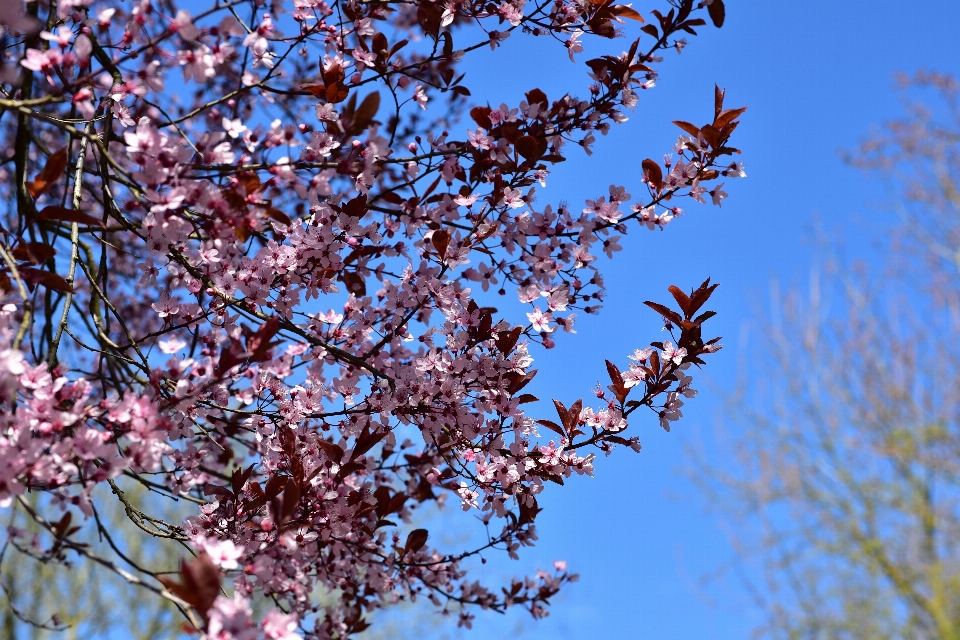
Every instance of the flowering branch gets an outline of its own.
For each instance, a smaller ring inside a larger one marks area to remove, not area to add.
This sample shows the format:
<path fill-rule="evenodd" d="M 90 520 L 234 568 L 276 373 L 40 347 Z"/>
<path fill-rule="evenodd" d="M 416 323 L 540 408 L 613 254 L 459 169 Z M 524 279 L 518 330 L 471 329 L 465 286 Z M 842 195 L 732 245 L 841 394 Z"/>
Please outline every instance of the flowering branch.
<path fill-rule="evenodd" d="M 686 45 L 674 36 L 724 21 L 722 1 L 675 0 L 649 23 L 629 6 L 603 1 L 375 2 L 296 0 L 290 5 L 247 0 L 215 4 L 195 15 L 171 2 L 106 3 L 95 12 L 88 0 L 39 1 L 0 7 L 0 26 L 25 38 L 3 40 L 10 65 L 0 70 L 0 132 L 12 150 L 0 225 L 0 506 L 22 510 L 54 540 L 45 558 L 62 563 L 73 552 L 178 605 L 191 629 L 208 638 L 344 638 L 368 628 L 373 611 L 422 595 L 469 627 L 476 607 L 501 612 L 518 605 L 540 618 L 562 585 L 577 579 L 563 564 L 495 590 L 471 578 L 465 560 L 495 549 L 513 557 L 536 541 L 537 498 L 546 483 L 593 472 L 594 446 L 608 455 L 618 444 L 639 451 L 639 437 L 626 437 L 627 419 L 639 406 L 651 409 L 667 429 L 693 391 L 689 372 L 720 345 L 700 335 L 712 312 L 696 314 L 716 287 L 708 282 L 689 294 L 670 288 L 680 312 L 652 303 L 673 337 L 636 352 L 627 371 L 607 361 L 611 396 L 598 388 L 599 408 L 554 401 L 560 422 L 530 415 L 533 350 L 554 347 L 558 328 L 573 334 L 576 312 L 596 313 L 605 294 L 593 249 L 612 257 L 630 224 L 661 229 L 682 212 L 680 198 L 718 205 L 727 194 L 714 181 L 746 175 L 728 142 L 744 109 L 725 109 L 717 88 L 712 121 L 700 128 L 683 121 L 673 156 L 641 162 L 645 197 L 632 204 L 625 187 L 616 185 L 581 209 L 536 205 L 536 187 L 546 188 L 551 168 L 621 123 L 655 81 L 659 51 Z M 626 52 L 588 60 L 586 95 L 554 97 L 535 87 L 516 105 L 474 106 L 459 65 L 465 55 L 512 37 L 550 35 L 574 61 L 585 37 L 620 38 L 628 21 L 642 26 Z M 479 514 L 487 536 L 466 550 L 442 551 L 417 510 L 452 497 Z M 142 535 L 189 549 L 176 578 L 124 556 L 120 539 Z M 178 525 L 149 514 L 165 499 L 185 500 L 197 509 Z M 113 531 L 100 517 L 103 484 L 131 526 Z M 524 320 L 488 305 L 509 290 L 528 308 Z M 78 541 L 74 512 L 95 523 L 101 547 Z M 258 593 L 278 606 L 254 621 L 249 600 Z M 469 24 L 485 34 L 464 49 L 454 48 Z M 130 501 L 125 482 L 149 488 L 147 500 Z M 135 576 L 107 558 L 115 556 L 134 568 Z M 314 599 L 317 590 L 332 595 L 322 607 Z M 558 436 L 545 444 L 540 427 Z"/>

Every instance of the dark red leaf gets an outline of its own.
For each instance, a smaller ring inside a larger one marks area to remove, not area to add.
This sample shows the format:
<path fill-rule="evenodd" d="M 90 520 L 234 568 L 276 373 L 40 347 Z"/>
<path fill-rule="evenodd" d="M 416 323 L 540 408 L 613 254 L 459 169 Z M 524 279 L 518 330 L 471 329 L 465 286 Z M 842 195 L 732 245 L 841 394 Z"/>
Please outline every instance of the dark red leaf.
<path fill-rule="evenodd" d="M 525 92 L 525 96 L 529 105 L 542 104 L 545 109 L 549 104 L 546 94 L 538 88 Z"/>
<path fill-rule="evenodd" d="M 64 278 L 52 272 L 31 267 L 21 267 L 18 269 L 20 277 L 29 284 L 32 288 L 39 284 L 47 288 L 67 293 L 72 293 L 73 289 Z"/>
<path fill-rule="evenodd" d="M 691 303 L 689 315 L 693 315 L 705 304 L 719 284 L 710 285 L 710 280 L 709 278 L 698 287 L 691 295 Z"/>
<path fill-rule="evenodd" d="M 268 206 L 265 211 L 266 216 L 284 225 L 288 225 L 292 222 L 290 217 L 287 214 L 273 206 Z"/>
<path fill-rule="evenodd" d="M 522 327 L 515 327 L 508 331 L 504 331 L 498 332 L 494 340 L 495 345 L 500 352 L 505 356 L 508 356 L 516 344 L 522 332 Z"/>
<path fill-rule="evenodd" d="M 658 190 L 663 186 L 663 177 L 661 168 L 653 159 L 646 159 L 642 161 L 642 169 L 644 175 L 652 186 Z"/>
<path fill-rule="evenodd" d="M 693 314 L 689 309 L 691 305 L 691 300 L 679 287 L 672 285 L 667 289 L 671 293 L 681 309 L 688 318 Z"/>
<path fill-rule="evenodd" d="M 525 500 L 520 501 L 519 512 L 520 510 L 520 515 L 518 521 L 520 525 L 533 523 L 538 515 L 542 510 L 538 505 L 536 500 L 532 495 Z"/>
<path fill-rule="evenodd" d="M 383 33 L 377 32 L 372 39 L 372 51 L 379 56 L 387 54 L 389 46 L 387 38 Z"/>
<path fill-rule="evenodd" d="M 694 322 L 699 325 L 708 319 L 718 314 L 713 311 L 707 311 L 694 318 Z"/>
<path fill-rule="evenodd" d="M 517 139 L 515 146 L 518 153 L 524 158 L 528 160 L 535 161 L 544 155 L 547 149 L 547 141 L 543 138 L 526 135 Z"/>
<path fill-rule="evenodd" d="M 333 462 L 338 463 L 342 460 L 345 451 L 338 445 L 323 439 L 319 439 L 316 443 L 327 455 Z"/>
<path fill-rule="evenodd" d="M 217 362 L 215 372 L 217 376 L 221 376 L 235 366 L 243 362 L 246 356 L 246 352 L 242 348 L 238 342 L 234 341 L 227 346 L 223 348 Z"/>
<path fill-rule="evenodd" d="M 492 123 L 488 117 L 492 110 L 489 106 L 478 106 L 471 109 L 470 114 L 471 118 L 481 127 L 488 130 L 492 128 Z"/>
<path fill-rule="evenodd" d="M 623 446 L 632 447 L 634 443 L 622 437 L 614 435 L 608 435 L 603 438 L 606 441 L 612 442 L 623 445 Z"/>
<path fill-rule="evenodd" d="M 441 26 L 441 12 L 439 8 L 433 4 L 428 2 L 418 3 L 417 16 L 417 21 L 423 30 L 425 34 L 435 38 L 437 35 Z"/>
<path fill-rule="evenodd" d="M 659 32 L 656 26 L 648 24 L 641 27 L 642 31 L 650 35 L 655 39 L 659 39 Z"/>
<path fill-rule="evenodd" d="M 748 109 L 746 106 L 741 108 L 724 110 L 716 117 L 713 126 L 719 129 L 721 129 L 727 126 Z"/>
<path fill-rule="evenodd" d="M 661 364 L 658 351 L 654 351 L 651 355 L 649 361 L 651 370 L 653 371 L 654 377 L 658 377 L 660 374 L 660 366 Z"/>
<path fill-rule="evenodd" d="M 424 547 L 427 541 L 429 533 L 426 529 L 414 529 L 408 536 L 404 548 L 404 553 L 415 552 Z"/>
<path fill-rule="evenodd" d="M 388 431 L 377 431 L 370 433 L 365 429 L 357 439 L 354 449 L 352 459 L 356 459 L 360 456 L 364 455 L 378 443 L 386 437 Z"/>
<path fill-rule="evenodd" d="M 67 164 L 67 147 L 63 147 L 49 156 L 44 167 L 33 181 L 27 181 L 25 185 L 29 194 L 35 199 L 50 190 L 63 174 Z"/>
<path fill-rule="evenodd" d="M 288 519 L 294 512 L 301 498 L 301 494 L 297 482 L 292 478 L 288 478 L 283 494 L 283 499 L 282 508 L 280 512 L 281 520 L 278 524 Z"/>
<path fill-rule="evenodd" d="M 614 5 L 610 7 L 610 11 L 614 14 L 622 18 L 627 18 L 641 23 L 645 22 L 640 13 L 626 5 Z"/>
<path fill-rule="evenodd" d="M 104 228 L 102 221 L 80 211 L 57 206 L 48 206 L 41 210 L 36 217 L 37 220 L 54 220 L 72 222 L 84 225 Z"/>
<path fill-rule="evenodd" d="M 367 95 L 356 110 L 353 116 L 352 121 L 348 135 L 355 135 L 360 133 L 366 129 L 376 115 L 380 105 L 380 94 L 376 91 Z"/>
<path fill-rule="evenodd" d="M 210 483 L 206 483 L 203 488 L 204 495 L 220 495 L 232 499 L 235 494 L 228 489 L 224 487 Z"/>
<path fill-rule="evenodd" d="M 644 304 L 662 315 L 666 319 L 678 325 L 682 318 L 682 317 L 674 311 L 658 303 L 649 301 L 645 301 Z"/>
<path fill-rule="evenodd" d="M 15 259 L 19 261 L 28 262 L 35 265 L 42 264 L 55 255 L 56 250 L 49 245 L 38 242 L 22 242 L 12 249 L 12 254 Z"/>
<path fill-rule="evenodd" d="M 542 419 L 540 420 L 536 420 L 536 423 L 545 427 L 555 432 L 561 436 L 566 438 L 566 434 L 561 426 L 554 422 L 549 420 Z"/>
<path fill-rule="evenodd" d="M 725 8 L 723 0 L 713 0 L 708 6 L 708 12 L 715 27 L 719 28 L 723 26 L 725 18 Z"/>
<path fill-rule="evenodd" d="M 715 120 L 723 110 L 723 103 L 725 92 L 725 90 L 721 90 L 718 85 L 715 85 Z"/>
<path fill-rule="evenodd" d="M 557 412 L 565 431 L 569 430 L 567 423 L 567 415 L 568 411 L 565 405 L 561 401 L 554 399 L 553 402 L 555 406 Z"/>
<path fill-rule="evenodd" d="M 434 231 L 431 237 L 431 241 L 438 254 L 441 259 L 445 256 L 450 238 L 449 233 L 444 229 L 439 229 Z"/>
<path fill-rule="evenodd" d="M 700 129 L 691 123 L 677 120 L 672 122 L 690 135 L 695 139 L 699 136 Z"/>
<path fill-rule="evenodd" d="M 247 356 L 250 362 L 261 362 L 270 359 L 269 351 L 279 343 L 277 342 L 271 342 L 271 340 L 278 332 L 280 328 L 280 320 L 276 317 L 272 317 L 261 325 L 257 332 L 247 338 Z"/>
<path fill-rule="evenodd" d="M 525 374 L 514 372 L 509 373 L 504 376 L 509 382 L 508 390 L 512 395 L 518 392 L 523 388 L 536 376 L 538 370 L 532 370 Z"/>
<path fill-rule="evenodd" d="M 355 272 L 347 272 L 342 275 L 342 279 L 348 291 L 358 297 L 363 297 L 366 293 L 365 279 Z"/>
<path fill-rule="evenodd" d="M 571 438 L 575 435 L 579 420 L 580 415 L 582 411 L 582 400 L 578 399 L 570 408 L 567 413 L 564 423 Z"/>
<path fill-rule="evenodd" d="M 220 573 L 216 566 L 211 559 L 205 552 L 201 552 L 199 556 L 188 562 L 181 560 L 181 581 L 177 582 L 166 576 L 158 576 L 158 580 L 173 594 L 193 606 L 204 619 L 220 592 Z"/>
<path fill-rule="evenodd" d="M 605 360 L 606 365 L 609 377 L 614 386 L 622 387 L 624 383 L 621 373 L 617 367 L 613 363 L 608 360 Z"/>
<path fill-rule="evenodd" d="M 707 141 L 711 148 L 717 148 L 725 137 L 718 129 L 708 124 L 701 127 L 701 134 L 706 141 Z"/>

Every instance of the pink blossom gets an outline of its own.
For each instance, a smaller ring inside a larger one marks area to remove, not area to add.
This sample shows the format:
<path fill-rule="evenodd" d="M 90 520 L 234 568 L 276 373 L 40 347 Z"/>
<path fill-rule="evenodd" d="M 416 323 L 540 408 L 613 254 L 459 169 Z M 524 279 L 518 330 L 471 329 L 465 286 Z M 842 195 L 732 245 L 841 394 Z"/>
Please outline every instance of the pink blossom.
<path fill-rule="evenodd" d="M 152 307 L 159 317 L 162 318 L 178 314 L 180 311 L 180 307 L 178 301 L 165 291 L 158 302 L 153 304 Z"/>
<path fill-rule="evenodd" d="M 608 258 L 612 258 L 614 253 L 623 250 L 619 243 L 620 237 L 618 236 L 612 236 L 604 240 L 602 244 L 603 250 Z"/>
<path fill-rule="evenodd" d="M 542 312 L 539 307 L 535 307 L 533 311 L 526 314 L 528 319 L 531 323 L 532 327 L 535 331 L 548 333 L 554 331 L 555 327 L 549 324 L 553 321 L 553 315 L 549 312 Z"/>
<path fill-rule="evenodd" d="M 269 43 L 265 38 L 259 38 L 250 49 L 253 56 L 253 62 L 252 67 L 256 68 L 261 65 L 267 68 L 273 68 L 275 55 L 268 50 Z"/>
<path fill-rule="evenodd" d="M 169 30 L 174 33 L 178 33 L 185 41 L 190 42 L 196 41 L 199 35 L 199 31 L 193 23 L 190 13 L 187 10 L 180 9 L 175 18 L 169 25 Z"/>
<path fill-rule="evenodd" d="M 469 143 L 476 148 L 483 150 L 489 150 L 494 141 L 493 139 L 486 135 L 484 130 L 478 127 L 475 131 L 468 131 L 468 135 Z"/>
<path fill-rule="evenodd" d="M 468 196 L 460 195 L 456 196 L 453 200 L 457 205 L 468 207 L 474 204 L 477 200 L 479 196 L 476 194 L 472 194 Z"/>
<path fill-rule="evenodd" d="M 227 598 L 221 595 L 217 597 L 210 612 L 206 632 L 201 636 L 201 640 L 255 640 L 258 633 L 252 618 L 252 611 L 248 600 L 238 593 L 232 598 Z"/>
<path fill-rule="evenodd" d="M 413 98 L 420 107 L 421 109 L 426 110 L 428 98 L 425 91 L 424 87 L 418 84 L 416 85 Z"/>
<path fill-rule="evenodd" d="M 583 52 L 583 47 L 579 40 L 579 38 L 583 35 L 583 31 L 578 29 L 579 30 L 574 31 L 568 40 L 564 43 L 568 51 L 569 57 L 571 62 L 575 62 L 575 54 Z"/>
<path fill-rule="evenodd" d="M 19 377 L 25 373 L 26 369 L 26 363 L 23 354 L 19 350 L 9 349 L 2 349 L 0 352 L 0 402 L 4 401 L 8 402 L 12 400 L 20 385 Z"/>
<path fill-rule="evenodd" d="M 705 201 L 702 195 L 707 192 L 707 189 L 699 184 L 699 183 L 696 179 L 691 186 L 689 193 L 691 197 L 701 204 L 705 204 Z"/>
<path fill-rule="evenodd" d="M 221 122 L 224 129 L 230 137 L 236 139 L 249 129 L 243 124 L 241 119 L 231 119 L 224 117 Z"/>
<path fill-rule="evenodd" d="M 60 26 L 55 33 L 44 31 L 40 32 L 40 37 L 45 40 L 56 43 L 63 49 L 69 46 L 70 41 L 73 39 L 73 32 L 65 26 Z"/>
<path fill-rule="evenodd" d="M 523 207 L 525 203 L 522 197 L 520 189 L 513 189 L 509 187 L 504 188 L 502 203 L 511 208 L 518 208 Z"/>
<path fill-rule="evenodd" d="M 202 44 L 191 50 L 182 50 L 177 52 L 179 64 L 183 66 L 184 80 L 188 81 L 192 79 L 199 83 L 205 83 L 216 75 L 214 67 L 214 58 L 208 46 Z"/>
<path fill-rule="evenodd" d="M 221 540 L 206 538 L 200 543 L 203 549 L 217 565 L 226 570 L 235 569 L 239 566 L 237 562 L 243 555 L 244 547 L 240 546 L 236 546 L 232 540 Z"/>
<path fill-rule="evenodd" d="M 44 52 L 34 49 L 27 49 L 25 53 L 26 57 L 21 60 L 21 65 L 26 68 L 49 76 L 53 71 L 62 61 L 62 56 L 58 49 L 48 49 Z"/>
<path fill-rule="evenodd" d="M 374 67 L 376 61 L 376 55 L 371 52 L 365 51 L 359 48 L 355 48 L 351 54 L 356 62 L 357 71 L 362 73 L 365 69 Z"/>
<path fill-rule="evenodd" d="M 670 422 L 679 420 L 682 416 L 680 409 L 684 403 L 675 392 L 670 392 L 662 410 L 659 414 L 661 427 L 668 432 L 670 431 Z"/>
<path fill-rule="evenodd" d="M 100 27 L 104 29 L 109 28 L 111 20 L 118 10 L 115 8 L 108 7 L 97 13 L 97 22 Z"/>
<path fill-rule="evenodd" d="M 669 341 L 665 341 L 662 353 L 662 358 L 663 360 L 672 362 L 677 365 L 682 363 L 683 358 L 687 356 L 687 350 L 684 348 L 677 348 Z"/>
<path fill-rule="evenodd" d="M 745 178 L 747 174 L 746 174 L 743 166 L 743 162 L 732 162 L 722 174 L 729 177 L 738 178 Z"/>
<path fill-rule="evenodd" d="M 616 223 L 623 214 L 617 208 L 617 202 L 606 202 L 605 197 L 599 197 L 596 201 L 590 200 L 586 201 L 587 207 L 583 209 L 583 213 L 593 214 L 605 221 Z"/>
<path fill-rule="evenodd" d="M 712 198 L 713 205 L 721 206 L 721 201 L 729 195 L 724 191 L 722 190 L 723 184 L 721 183 L 718 187 L 714 188 L 710 193 Z"/>
<path fill-rule="evenodd" d="M 302 636 L 296 633 L 297 625 L 297 616 L 293 614 L 285 614 L 275 609 L 271 609 L 262 620 L 261 625 L 265 635 L 266 640 L 302 640 Z"/>
<path fill-rule="evenodd" d="M 188 345 L 185 341 L 175 336 L 170 337 L 159 341 L 160 350 L 166 354 L 170 354 L 178 352 Z"/>

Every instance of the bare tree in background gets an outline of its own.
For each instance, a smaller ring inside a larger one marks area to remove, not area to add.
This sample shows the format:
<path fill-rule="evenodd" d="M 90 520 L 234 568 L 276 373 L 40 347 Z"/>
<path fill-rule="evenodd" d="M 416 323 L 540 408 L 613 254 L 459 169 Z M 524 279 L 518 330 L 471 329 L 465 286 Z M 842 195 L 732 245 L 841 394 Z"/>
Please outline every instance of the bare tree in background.
<path fill-rule="evenodd" d="M 114 575 L 97 570 L 95 565 L 79 562 L 58 562 L 41 548 L 43 530 L 20 510 L 10 510 L 4 525 L 27 534 L 8 538 L 2 546 L 0 569 L 0 584 L 8 600 L 0 610 L 0 636 L 6 640 L 73 640 L 115 637 L 133 640 L 166 640 L 178 637 L 181 632 L 182 619 L 173 604 L 146 599 L 137 587 Z M 127 518 L 120 502 L 106 504 L 97 514 L 104 530 L 113 532 L 110 542 L 131 562 L 139 566 L 163 564 L 170 554 L 152 537 L 118 534 Z M 142 505 L 147 504 L 168 519 L 180 517 L 186 508 L 182 499 L 179 504 L 161 500 L 151 500 L 143 486 L 121 479 L 119 483 L 128 499 Z M 107 544 L 96 532 L 89 532 L 86 542 Z M 28 541 L 26 546 L 17 542 L 17 538 Z"/>
<path fill-rule="evenodd" d="M 763 369 L 731 403 L 740 429 L 731 457 L 701 479 L 718 506 L 736 523 L 735 537 L 743 546 L 744 576 L 767 619 L 756 635 L 769 638 L 960 639 L 960 285 L 960 114 L 957 81 L 943 75 L 923 74 L 901 81 L 908 114 L 868 140 L 847 160 L 868 172 L 878 172 L 887 183 L 887 194 L 901 220 L 885 247 L 884 272 L 845 261 L 826 261 L 811 274 L 809 291 L 773 292 L 771 317 L 764 321 L 762 346 L 750 345 L 749 352 L 763 363 Z M 758 559 L 759 572 L 749 565 Z"/>

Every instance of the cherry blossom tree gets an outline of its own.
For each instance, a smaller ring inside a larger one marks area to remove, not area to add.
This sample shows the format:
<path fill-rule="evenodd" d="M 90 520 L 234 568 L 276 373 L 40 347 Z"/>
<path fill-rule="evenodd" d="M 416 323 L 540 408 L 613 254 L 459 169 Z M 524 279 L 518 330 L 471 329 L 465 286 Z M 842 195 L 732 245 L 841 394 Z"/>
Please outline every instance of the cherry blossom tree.
<path fill-rule="evenodd" d="M 215 0 L 178 4 L 173 0 L 36 0 L 0 4 L 3 29 L 0 112 L 4 151 L 0 240 L 0 502 L 31 521 L 38 535 L 10 527 L 5 543 L 46 563 L 88 563 L 180 609 L 186 630 L 210 639 L 344 638 L 370 627 L 372 611 L 423 598 L 469 627 L 475 611 L 522 607 L 539 618 L 562 585 L 575 579 L 563 564 L 505 585 L 486 586 L 466 565 L 471 558 L 533 545 L 543 485 L 593 472 L 596 452 L 641 448 L 638 436 L 624 433 L 637 409 L 668 429 L 693 391 L 691 372 L 721 345 L 701 334 L 714 284 L 669 289 L 680 311 L 649 301 L 671 337 L 635 351 L 624 370 L 608 360 L 609 390 L 596 389 L 596 404 L 555 400 L 558 420 L 528 413 L 535 350 L 554 347 L 558 330 L 573 334 L 575 312 L 596 313 L 605 295 L 595 253 L 613 254 L 631 225 L 660 230 L 682 213 L 683 198 L 721 205 L 724 181 L 745 175 L 729 140 L 745 108 L 724 108 L 724 92 L 716 88 L 708 125 L 676 121 L 683 133 L 662 161 L 638 160 L 637 200 L 618 184 L 581 207 L 535 205 L 552 166 L 584 153 L 637 105 L 639 90 L 653 88 L 662 52 L 680 51 L 701 26 L 725 22 L 723 0 L 675 0 L 645 16 L 612 0 L 497 1 Z M 584 94 L 549 97 L 534 86 L 518 104 L 474 105 L 460 64 L 466 55 L 516 36 L 556 39 L 562 64 L 578 60 L 584 38 L 618 39 L 634 29 L 626 52 L 587 60 Z M 464 523 L 482 521 L 484 540 L 465 549 L 443 549 L 417 519 L 417 508 L 451 499 L 462 506 Z M 143 564 L 123 553 L 121 541 L 148 536 L 181 565 Z M 151 508 L 164 499 L 185 506 L 184 519 L 170 521 Z M 517 297 L 520 313 L 494 309 L 495 295 Z M 123 526 L 100 516 L 111 505 L 123 508 Z"/>

